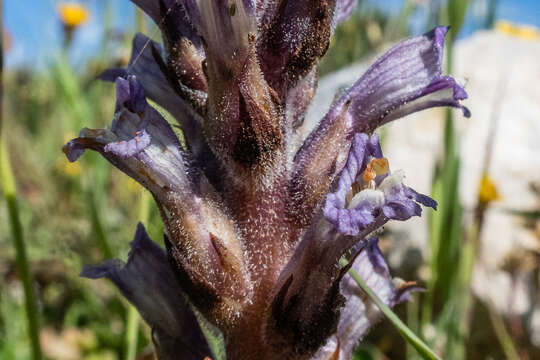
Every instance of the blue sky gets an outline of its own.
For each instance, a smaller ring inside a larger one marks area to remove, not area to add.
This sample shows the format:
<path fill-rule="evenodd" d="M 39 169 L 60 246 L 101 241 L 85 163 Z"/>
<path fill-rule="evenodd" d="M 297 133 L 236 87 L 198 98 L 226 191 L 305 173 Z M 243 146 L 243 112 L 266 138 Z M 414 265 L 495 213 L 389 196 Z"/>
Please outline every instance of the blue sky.
<path fill-rule="evenodd" d="M 50 0 L 4 0 L 4 25 L 12 39 L 12 48 L 6 55 L 6 67 L 23 64 L 32 67 L 42 67 L 48 63 L 62 44 L 62 27 L 57 16 L 56 9 L 60 1 Z M 70 54 L 73 62 L 79 63 L 97 50 L 102 40 L 104 26 L 103 15 L 107 6 L 112 6 L 113 22 L 114 28 L 121 29 L 132 25 L 134 21 L 134 6 L 127 0 L 88 0 L 79 2 L 84 4 L 90 10 L 91 14 L 89 21 L 76 32 L 73 41 L 74 45 Z"/>
<path fill-rule="evenodd" d="M 13 66 L 22 65 L 41 68 L 50 62 L 56 52 L 62 44 L 62 29 L 56 14 L 57 0 L 4 0 L 4 24 L 12 38 L 12 48 L 6 55 L 6 64 L 8 68 Z M 70 55 L 73 63 L 80 64 L 91 54 L 95 54 L 102 40 L 103 32 L 103 16 L 106 6 L 113 6 L 113 28 L 122 29 L 132 25 L 134 17 L 134 8 L 128 0 L 79 0 L 90 9 L 92 15 L 88 23 L 78 30 L 74 39 L 74 46 Z M 499 0 L 498 16 L 496 17 L 519 23 L 531 24 L 540 27 L 540 0 Z M 475 14 L 480 15 L 485 8 L 486 0 L 476 0 L 470 11 L 469 20 L 465 27 L 465 33 L 470 32 L 474 27 Z M 391 12 L 398 12 L 403 0 L 369 0 L 367 1 Z M 413 32 L 423 31 L 420 26 L 413 26 L 420 23 L 413 16 L 412 25 Z"/>

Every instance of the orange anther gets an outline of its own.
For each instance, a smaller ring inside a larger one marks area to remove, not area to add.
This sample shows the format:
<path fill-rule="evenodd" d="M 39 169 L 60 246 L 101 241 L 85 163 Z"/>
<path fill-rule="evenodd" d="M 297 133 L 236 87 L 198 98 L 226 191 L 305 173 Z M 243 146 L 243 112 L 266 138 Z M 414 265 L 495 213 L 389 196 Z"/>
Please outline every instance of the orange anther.
<path fill-rule="evenodd" d="M 389 170 L 388 160 L 385 158 L 374 158 L 367 164 L 366 169 L 362 175 L 362 180 L 367 183 L 372 180 L 378 175 L 386 174 Z"/>
<path fill-rule="evenodd" d="M 371 170 L 371 169 L 368 163 L 368 166 L 362 175 L 362 180 L 366 183 L 374 179 L 376 176 L 375 172 Z"/>

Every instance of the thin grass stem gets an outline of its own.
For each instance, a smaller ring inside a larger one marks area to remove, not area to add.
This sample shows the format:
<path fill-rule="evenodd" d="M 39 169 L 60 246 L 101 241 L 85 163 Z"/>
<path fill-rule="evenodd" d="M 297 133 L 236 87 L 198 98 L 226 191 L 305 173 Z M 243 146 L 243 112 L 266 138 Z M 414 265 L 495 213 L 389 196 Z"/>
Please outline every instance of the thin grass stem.
<path fill-rule="evenodd" d="M 16 262 L 17 270 L 22 280 L 25 298 L 25 307 L 28 326 L 28 331 L 32 349 L 32 356 L 34 360 L 42 360 L 42 355 L 39 337 L 39 327 L 38 310 L 36 298 L 34 291 L 33 280 L 27 256 L 26 247 L 23 235 L 23 231 L 19 215 L 19 211 L 17 202 L 15 182 L 8 156 L 7 149 L 0 135 L 0 182 L 6 202 L 16 253 Z"/>
<path fill-rule="evenodd" d="M 135 360 L 137 353 L 138 336 L 139 326 L 139 315 L 137 309 L 133 305 L 129 304 L 128 307 L 128 311 L 126 329 L 126 360 Z"/>
<path fill-rule="evenodd" d="M 42 360 L 42 353 L 40 345 L 39 332 L 39 320 L 37 303 L 33 285 L 34 284 L 30 267 L 27 256 L 26 247 L 23 234 L 23 229 L 20 220 L 16 194 L 16 188 L 15 181 L 8 155 L 7 147 L 3 141 L 3 90 L 1 84 L 0 87 L 0 186 L 3 190 L 3 194 L 6 202 L 10 224 L 16 252 L 16 264 L 17 270 L 22 280 L 25 298 L 25 307 L 28 326 L 28 331 L 32 349 L 32 359 L 37 360 Z M 4 49 L 3 36 L 0 36 L 0 83 L 3 84 L 3 75 Z M 0 29 L 3 29 L 3 0 L 0 0 Z"/>
<path fill-rule="evenodd" d="M 497 338 L 508 360 L 519 360 L 520 357 L 515 347 L 511 337 L 505 325 L 502 317 L 499 313 L 495 308 L 492 302 L 489 299 L 486 304 L 488 309 L 489 315 Z"/>
<path fill-rule="evenodd" d="M 419 331 L 419 302 L 415 299 L 411 299 L 411 301 L 407 302 L 407 322 L 411 331 L 418 333 Z M 412 345 L 407 341 L 407 359 L 412 359 L 415 357 L 416 353 Z"/>
<path fill-rule="evenodd" d="M 434 360 L 440 360 L 441 358 L 411 330 L 401 320 L 371 289 L 364 281 L 357 272 L 350 268 L 349 273 L 351 276 L 368 296 L 397 329 L 407 342 L 416 349 L 419 354 L 423 359 Z M 341 258 L 340 263 L 342 267 L 347 265 L 347 261 Z"/>
<path fill-rule="evenodd" d="M 103 227 L 97 206 L 93 191 L 87 188 L 86 194 L 88 203 L 92 226 L 93 231 L 97 244 L 101 251 L 104 258 L 109 259 L 113 257 L 113 253 L 109 244 L 106 236 Z"/>

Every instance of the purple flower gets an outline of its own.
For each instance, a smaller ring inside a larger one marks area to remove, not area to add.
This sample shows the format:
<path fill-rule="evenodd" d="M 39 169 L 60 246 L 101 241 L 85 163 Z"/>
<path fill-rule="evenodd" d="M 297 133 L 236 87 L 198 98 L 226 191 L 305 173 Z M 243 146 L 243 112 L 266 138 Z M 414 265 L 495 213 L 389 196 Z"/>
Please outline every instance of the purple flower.
<path fill-rule="evenodd" d="M 117 101 L 111 129 L 83 129 L 78 137 L 63 146 L 69 160 L 74 161 L 88 148 L 99 152 L 111 163 L 146 187 L 154 195 L 166 229 L 166 252 L 150 241 L 141 224 L 137 230 L 127 265 L 114 260 L 83 269 L 83 276 L 94 278 L 105 277 L 113 281 L 153 328 L 155 345 L 160 359 L 200 359 L 213 354 L 202 333 L 212 326 L 223 333 L 228 359 L 349 359 L 355 345 L 379 316 L 379 312 L 338 263 L 345 255 L 349 263 L 390 307 L 405 300 L 414 286 L 394 282 L 378 248 L 375 233 L 389 220 L 403 220 L 420 215 L 422 205 L 436 208 L 436 202 L 405 185 L 402 171 L 391 172 L 374 131 L 378 126 L 421 109 L 437 106 L 453 106 L 470 115 L 459 101 L 466 98 L 465 90 L 450 77 L 441 75 L 442 48 L 446 28 L 438 28 L 422 36 L 407 40 L 391 48 L 336 102 L 298 150 L 293 139 L 317 86 L 317 63 L 325 53 L 334 27 L 351 13 L 355 0 L 306 0 L 284 1 L 242 0 L 132 0 L 153 19 L 163 32 L 163 47 L 138 33 L 133 42 L 133 54 L 128 68 L 107 70 L 100 78 L 116 82 Z M 185 144 L 179 141 L 168 122 L 146 101 L 147 97 L 171 113 L 184 134 Z"/>
<path fill-rule="evenodd" d="M 382 157 L 382 151 L 376 134 L 370 137 L 363 133 L 357 133 L 354 137 L 346 165 L 343 169 L 337 184 L 336 192 L 328 194 L 323 211 L 326 220 L 335 226 L 340 233 L 355 236 L 376 222 L 379 227 L 390 219 L 401 220 L 406 220 L 413 216 L 420 216 L 421 212 L 420 204 L 436 209 L 437 203 L 427 196 L 418 193 L 403 184 L 404 174 L 400 171 L 392 174 L 389 169 L 387 160 Z"/>

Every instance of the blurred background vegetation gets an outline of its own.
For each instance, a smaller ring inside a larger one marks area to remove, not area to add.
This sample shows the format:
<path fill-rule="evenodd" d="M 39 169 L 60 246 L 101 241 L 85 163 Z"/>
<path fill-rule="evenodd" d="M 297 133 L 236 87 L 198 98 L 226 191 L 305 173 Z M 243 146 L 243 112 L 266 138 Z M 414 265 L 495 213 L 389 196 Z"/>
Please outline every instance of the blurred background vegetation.
<path fill-rule="evenodd" d="M 83 280 L 77 276 L 83 264 L 96 263 L 111 257 L 126 258 L 136 222 L 143 220 L 153 239 L 161 239 L 163 231 L 157 210 L 141 187 L 93 153 L 88 153 L 78 162 L 70 164 L 61 151 L 62 145 L 84 127 L 99 128 L 110 124 L 114 106 L 114 86 L 94 80 L 107 67 L 125 65 L 129 58 L 132 35 L 141 30 L 157 39 L 159 33 L 147 19 L 132 6 L 122 6 L 124 22 L 117 25 L 114 0 L 90 0 L 73 3 L 51 2 L 63 38 L 48 51 L 46 61 L 32 59 L 36 54 L 26 53 L 23 61 L 9 63 L 3 72 L 1 167 L 3 198 L 0 202 L 0 359 L 151 359 L 150 330 L 138 320 L 137 314 L 108 282 Z M 441 205 L 430 221 L 430 275 L 423 284 L 428 291 L 407 306 L 401 306 L 397 313 L 445 359 L 540 358 L 539 350 L 528 341 L 518 343 L 508 328 L 508 321 L 489 304 L 479 302 L 469 291 L 478 235 L 481 231 L 484 211 L 496 197 L 496 188 L 486 173 L 479 190 L 479 204 L 474 221 L 466 225 L 463 220 L 456 179 L 460 170 L 460 158 L 456 146 L 452 113 L 446 113 L 444 156 L 434 170 L 433 194 Z M 497 12 L 498 0 L 402 1 L 361 1 L 352 18 L 337 28 L 320 72 L 324 75 L 376 53 L 393 41 L 428 30 L 436 24 L 452 24 L 453 31 L 447 46 L 449 55 L 456 36 L 465 37 L 479 30 L 493 27 L 496 20 L 505 16 Z M 416 359 L 418 355 L 407 347 L 397 332 L 384 323 L 373 331 L 358 350 L 355 359 Z M 93 53 L 80 56 L 77 33 L 96 17 L 103 28 Z M 10 52 L 26 39 L 12 36 L 9 27 L 3 26 L 3 54 L 9 60 Z M 485 335 L 480 344 L 473 332 L 475 321 L 480 321 Z M 511 26 L 498 24 L 506 32 L 518 31 Z M 481 1 L 485 11 L 471 11 Z M 448 61 L 446 70 L 451 73 L 452 62 Z M 527 214 L 535 220 L 539 214 Z M 25 11 L 33 12 L 31 4 Z"/>

